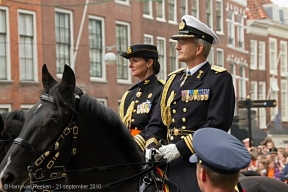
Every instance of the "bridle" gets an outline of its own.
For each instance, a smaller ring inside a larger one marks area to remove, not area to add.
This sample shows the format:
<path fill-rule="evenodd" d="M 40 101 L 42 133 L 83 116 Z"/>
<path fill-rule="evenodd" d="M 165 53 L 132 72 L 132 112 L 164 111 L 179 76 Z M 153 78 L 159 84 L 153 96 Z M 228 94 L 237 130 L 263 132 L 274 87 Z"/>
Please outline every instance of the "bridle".
<path fill-rule="evenodd" d="M 59 102 L 60 106 L 65 108 L 71 112 L 72 112 L 72 116 L 68 126 L 64 129 L 62 133 L 58 138 L 45 152 L 41 154 L 26 141 L 21 138 L 16 138 L 12 143 L 19 145 L 24 148 L 32 155 L 37 158 L 27 169 L 29 173 L 31 181 L 31 176 L 38 180 L 43 179 L 44 177 L 44 173 L 51 171 L 59 155 L 61 149 L 63 145 L 65 139 L 72 133 L 72 144 L 71 155 L 75 157 L 77 150 L 76 148 L 78 131 L 77 120 L 78 116 L 80 99 L 81 95 L 75 94 L 75 106 L 73 109 L 68 105 L 64 102 Z M 163 165 L 167 161 L 160 161 L 158 162 L 149 162 L 139 163 L 121 164 L 117 165 L 96 167 L 69 171 L 63 172 L 55 172 L 51 173 L 50 178 L 56 178 L 60 176 L 65 176 L 68 174 L 84 173 L 96 171 L 101 171 L 122 168 L 126 167 L 142 166 L 141 172 L 127 178 L 114 182 L 101 186 L 101 188 L 97 189 L 72 190 L 75 192 L 96 190 L 100 190 L 113 187 L 117 185 L 122 184 L 131 180 L 139 177 L 144 176 L 143 182 L 140 187 L 139 191 L 141 192 L 145 190 L 147 186 L 151 183 L 151 180 L 145 178 L 146 174 L 153 171 L 156 166 Z M 51 103 L 55 103 L 53 96 L 45 93 L 40 96 L 41 100 L 46 101 Z M 158 181 L 165 182 L 169 182 L 174 183 L 158 175 L 158 178 L 153 178 L 154 182 Z"/>

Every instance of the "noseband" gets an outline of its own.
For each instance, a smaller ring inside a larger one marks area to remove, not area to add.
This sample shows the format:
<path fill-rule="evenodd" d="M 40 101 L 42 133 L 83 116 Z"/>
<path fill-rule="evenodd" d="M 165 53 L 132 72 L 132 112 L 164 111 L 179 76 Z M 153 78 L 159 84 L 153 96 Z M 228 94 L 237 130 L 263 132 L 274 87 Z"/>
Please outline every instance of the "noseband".
<path fill-rule="evenodd" d="M 78 133 L 78 128 L 76 125 L 79 109 L 80 95 L 74 94 L 76 103 L 74 108 L 72 108 L 64 102 L 59 102 L 60 106 L 66 109 L 71 112 L 72 112 L 72 116 L 68 126 L 64 129 L 62 133 L 58 138 L 44 153 L 40 153 L 32 146 L 28 142 L 21 138 L 16 138 L 12 143 L 19 145 L 28 151 L 34 157 L 38 159 L 33 163 L 27 168 L 30 174 L 32 174 L 36 179 L 40 179 L 44 178 L 44 173 L 51 169 L 54 165 L 59 155 L 65 139 L 72 131 L 73 135 L 73 139 L 72 146 L 71 155 L 76 155 L 76 141 Z M 43 94 L 40 96 L 41 100 L 46 101 L 51 103 L 55 103 L 53 96 L 47 94 Z M 52 175 L 60 175 L 55 173 Z"/>

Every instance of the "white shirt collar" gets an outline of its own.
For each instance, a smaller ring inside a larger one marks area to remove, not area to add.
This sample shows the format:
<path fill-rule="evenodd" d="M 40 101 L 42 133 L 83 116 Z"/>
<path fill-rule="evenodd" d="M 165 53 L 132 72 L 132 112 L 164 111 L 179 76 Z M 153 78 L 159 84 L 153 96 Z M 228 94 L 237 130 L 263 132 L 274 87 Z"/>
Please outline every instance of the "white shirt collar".
<path fill-rule="evenodd" d="M 187 71 L 188 72 L 189 70 L 192 76 L 197 70 L 198 72 L 198 68 L 199 70 L 207 61 L 204 62 L 199 64 L 190 69 L 187 68 L 186 72 Z"/>

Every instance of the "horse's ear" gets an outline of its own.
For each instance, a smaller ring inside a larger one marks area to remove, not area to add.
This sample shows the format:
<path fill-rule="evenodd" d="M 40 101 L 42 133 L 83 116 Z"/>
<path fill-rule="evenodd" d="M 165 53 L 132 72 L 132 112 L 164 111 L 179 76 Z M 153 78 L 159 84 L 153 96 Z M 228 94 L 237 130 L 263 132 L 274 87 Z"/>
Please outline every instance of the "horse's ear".
<path fill-rule="evenodd" d="M 76 82 L 75 75 L 73 71 L 69 66 L 65 64 L 64 69 L 64 70 L 61 83 L 60 82 L 59 89 L 60 89 L 68 96 L 72 95 L 74 93 L 75 85 L 76 87 Z"/>
<path fill-rule="evenodd" d="M 5 126 L 4 120 L 1 114 L 0 117 L 0 133 L 4 130 Z"/>
<path fill-rule="evenodd" d="M 47 92 L 48 92 L 50 88 L 54 86 L 57 82 L 51 75 L 48 70 L 46 64 L 44 64 L 42 68 L 42 83 L 46 93 Z"/>

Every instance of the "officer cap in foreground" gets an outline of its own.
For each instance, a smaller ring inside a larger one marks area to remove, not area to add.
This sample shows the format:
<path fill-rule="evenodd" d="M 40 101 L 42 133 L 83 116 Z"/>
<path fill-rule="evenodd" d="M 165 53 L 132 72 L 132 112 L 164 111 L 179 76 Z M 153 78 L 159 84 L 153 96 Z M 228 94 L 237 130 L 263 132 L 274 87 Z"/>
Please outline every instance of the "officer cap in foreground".
<path fill-rule="evenodd" d="M 193 138 L 193 143 L 195 154 L 190 157 L 189 162 L 194 163 L 199 162 L 202 166 L 214 172 L 221 174 L 231 174 L 236 173 L 241 170 L 249 166 L 251 159 L 251 155 L 241 142 L 237 138 L 222 130 L 214 128 L 201 128 L 194 133 Z"/>
<path fill-rule="evenodd" d="M 131 58 L 132 57 L 140 57 L 145 58 L 158 59 L 158 54 L 157 47 L 153 45 L 147 44 L 137 44 L 135 45 L 129 46 L 126 52 L 121 54 L 121 56 L 127 59 Z"/>
<path fill-rule="evenodd" d="M 177 39 L 190 38 L 199 38 L 203 39 L 211 44 L 217 44 L 219 43 L 219 39 L 217 35 L 205 24 L 200 21 L 196 18 L 190 15 L 184 15 L 182 18 L 180 23 L 179 24 L 179 33 L 175 35 L 174 35 L 170 38 L 177 40 Z"/>

